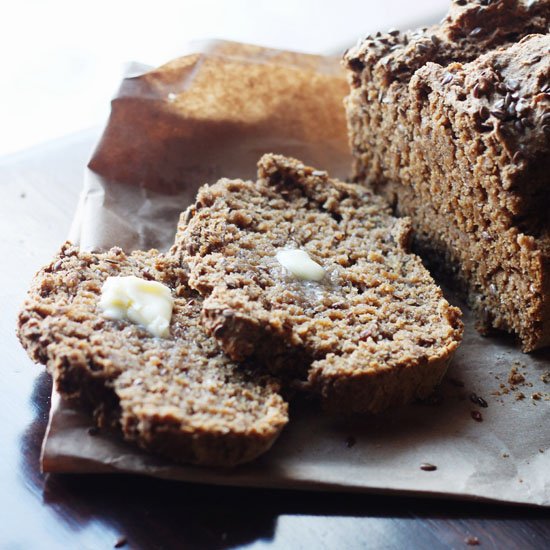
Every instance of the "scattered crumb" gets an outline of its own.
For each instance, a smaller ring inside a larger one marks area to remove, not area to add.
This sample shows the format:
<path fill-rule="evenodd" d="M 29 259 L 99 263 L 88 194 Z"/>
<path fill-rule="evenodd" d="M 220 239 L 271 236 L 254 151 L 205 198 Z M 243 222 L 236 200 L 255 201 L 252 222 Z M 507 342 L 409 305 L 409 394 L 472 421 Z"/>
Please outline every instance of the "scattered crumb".
<path fill-rule="evenodd" d="M 480 541 L 478 537 L 473 536 L 469 536 L 464 539 L 464 541 L 465 543 L 470 546 L 476 546 L 480 545 Z"/>
<path fill-rule="evenodd" d="M 437 470 L 437 466 L 433 464 L 429 463 L 423 463 L 420 465 L 420 469 L 424 471 L 433 471 Z"/>
<path fill-rule="evenodd" d="M 127 543 L 127 538 L 123 536 L 118 539 L 117 540 L 114 545 L 114 548 L 120 548 L 124 547 Z"/>
<path fill-rule="evenodd" d="M 507 395 L 515 391 L 514 397 L 517 402 L 526 399 L 525 393 L 519 389 L 520 386 L 526 388 L 533 388 L 533 383 L 527 380 L 525 373 L 520 372 L 520 369 L 527 369 L 526 365 L 518 361 L 514 361 L 513 365 L 508 374 L 507 380 L 507 384 L 503 383 L 499 383 L 499 389 L 490 393 L 492 394 L 490 395 L 499 396 Z M 532 402 L 543 400 L 550 400 L 550 393 L 546 393 L 538 391 L 531 394 Z M 548 384 L 550 381 L 550 371 L 547 371 L 540 376 L 541 381 Z M 474 402 L 473 396 L 478 397 L 473 394 L 470 399 Z"/>
<path fill-rule="evenodd" d="M 507 453 L 503 453 L 502 456 L 502 458 L 509 458 L 510 455 Z"/>
<path fill-rule="evenodd" d="M 539 449 L 539 453 L 544 453 L 544 450 L 540 448 Z"/>
<path fill-rule="evenodd" d="M 475 393 L 470 393 L 469 398 L 471 402 L 480 406 L 483 408 L 487 408 L 488 404 L 486 400 Z"/>
<path fill-rule="evenodd" d="M 512 385 L 519 385 L 524 383 L 525 381 L 525 376 L 521 373 L 518 371 L 518 367 L 517 366 L 513 366 L 508 376 L 508 382 Z"/>
<path fill-rule="evenodd" d="M 482 422 L 483 420 L 483 418 L 481 412 L 476 410 L 472 410 L 474 411 L 471 411 L 471 417 L 477 422 Z"/>
<path fill-rule="evenodd" d="M 346 444 L 347 448 L 349 448 L 353 447 L 356 443 L 356 438 L 353 436 L 348 436 L 346 440 Z"/>

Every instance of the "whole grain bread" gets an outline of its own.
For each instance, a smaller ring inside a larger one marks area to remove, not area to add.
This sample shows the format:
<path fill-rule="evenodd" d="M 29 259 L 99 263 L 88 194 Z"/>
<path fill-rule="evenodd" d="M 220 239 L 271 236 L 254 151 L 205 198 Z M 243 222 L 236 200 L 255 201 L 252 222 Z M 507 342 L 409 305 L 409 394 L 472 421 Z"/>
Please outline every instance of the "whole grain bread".
<path fill-rule="evenodd" d="M 410 221 L 392 217 L 385 201 L 362 186 L 340 182 L 294 159 L 268 154 L 259 161 L 258 182 L 223 179 L 199 191 L 196 203 L 182 215 L 172 255 L 189 268 L 189 284 L 204 296 L 202 321 L 206 330 L 218 340 L 226 353 L 235 360 L 250 358 L 280 376 L 301 381 L 301 386 L 318 393 L 327 408 L 347 412 L 377 412 L 389 406 L 407 403 L 415 398 L 427 396 L 439 382 L 462 336 L 459 310 L 449 305 L 418 257 L 408 251 Z M 284 270 L 275 257 L 277 252 L 289 248 L 303 249 L 324 268 L 326 275 L 320 282 L 299 280 Z"/>
<path fill-rule="evenodd" d="M 478 315 L 480 329 L 485 332 L 491 327 L 517 333 L 527 352 L 550 344 L 550 204 L 548 197 L 550 155 L 550 1 L 501 0 L 497 1 L 455 1 L 449 14 L 439 25 L 409 33 L 394 32 L 367 37 L 343 56 L 351 89 L 346 106 L 355 180 L 369 184 L 389 199 L 398 214 L 410 217 L 414 228 L 415 246 L 431 266 L 452 275 Z"/>
<path fill-rule="evenodd" d="M 126 255 L 117 247 L 103 254 L 81 252 L 67 242 L 52 263 L 38 273 L 19 317 L 18 335 L 31 358 L 46 365 L 63 397 L 76 400 L 91 408 L 99 425 L 117 426 L 124 438 L 144 448 L 177 461 L 205 465 L 229 466 L 248 461 L 268 450 L 288 420 L 287 405 L 279 393 L 279 383 L 271 377 L 239 366 L 224 356 L 213 339 L 206 336 L 198 324 L 202 300 L 198 294 L 187 287 L 185 271 L 154 250 Z M 166 284 L 172 291 L 174 303 L 169 338 L 154 338 L 143 328 L 129 322 L 107 320 L 97 306 L 103 282 L 107 276 L 132 275 Z"/>

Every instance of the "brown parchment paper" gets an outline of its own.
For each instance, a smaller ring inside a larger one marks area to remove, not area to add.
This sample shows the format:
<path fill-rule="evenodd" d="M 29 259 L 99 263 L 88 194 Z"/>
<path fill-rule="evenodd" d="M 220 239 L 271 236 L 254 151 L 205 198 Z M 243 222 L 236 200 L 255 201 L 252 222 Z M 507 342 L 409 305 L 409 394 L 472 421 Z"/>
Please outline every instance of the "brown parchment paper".
<path fill-rule="evenodd" d="M 339 418 L 321 414 L 314 402 L 299 401 L 291 405 L 291 421 L 271 451 L 255 462 L 229 471 L 176 465 L 146 453 L 110 434 L 88 435 L 91 419 L 53 393 L 49 426 L 43 447 L 42 466 L 45 472 L 127 472 L 193 482 L 240 486 L 347 490 L 455 497 L 550 506 L 550 389 L 545 373 L 550 373 L 550 354 L 523 355 L 508 336 L 483 338 L 476 333 L 470 313 L 464 306 L 465 338 L 438 393 L 431 400 L 373 417 Z M 127 249 L 155 247 L 166 249 L 172 241 L 179 212 L 190 203 L 198 186 L 223 176 L 254 178 L 256 162 L 264 151 L 291 155 L 344 179 L 350 166 L 342 99 L 348 89 L 337 60 L 224 42 L 204 43 L 198 53 L 183 57 L 155 70 L 126 78 L 112 104 L 112 115 L 90 163 L 71 238 L 85 248 L 105 248 L 116 244 Z M 420 465 L 427 462 L 438 466 L 436 471 L 421 471 Z M 507 380 L 513 367 L 519 374 L 513 384 Z"/>

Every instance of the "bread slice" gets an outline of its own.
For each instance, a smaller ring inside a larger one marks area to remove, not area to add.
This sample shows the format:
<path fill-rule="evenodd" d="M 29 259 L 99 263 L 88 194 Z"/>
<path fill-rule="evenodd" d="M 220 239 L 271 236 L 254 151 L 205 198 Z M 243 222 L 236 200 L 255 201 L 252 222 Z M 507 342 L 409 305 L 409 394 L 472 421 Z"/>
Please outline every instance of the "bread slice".
<path fill-rule="evenodd" d="M 205 465 L 230 466 L 251 460 L 269 449 L 287 422 L 287 405 L 279 393 L 279 384 L 273 378 L 241 368 L 223 355 L 213 339 L 207 337 L 199 326 L 202 299 L 185 285 L 185 272 L 154 250 L 127 255 L 115 247 L 103 255 L 83 252 L 66 243 L 53 262 L 38 273 L 19 317 L 18 332 L 20 340 L 32 359 L 45 364 L 54 378 L 57 389 L 66 398 L 75 399 L 92 408 L 100 425 L 113 424 L 120 427 L 123 437 L 146 449 L 181 462 Z M 154 338 L 144 329 L 129 322 L 107 320 L 97 306 L 103 283 L 107 276 L 131 275 L 158 281 L 170 287 L 174 300 L 169 338 Z"/>
<path fill-rule="evenodd" d="M 258 182 L 223 179 L 200 190 L 195 204 L 182 215 L 172 255 L 189 267 L 189 284 L 205 297 L 202 320 L 205 329 L 218 340 L 227 354 L 237 361 L 250 357 L 279 375 L 305 381 L 306 387 L 321 395 L 326 408 L 347 412 L 376 412 L 429 394 L 442 377 L 462 335 L 459 310 L 449 305 L 418 257 L 408 252 L 409 221 L 392 217 L 385 201 L 361 186 L 340 182 L 293 159 L 267 154 L 259 162 Z M 302 249 L 327 272 L 321 281 L 301 280 L 286 272 L 275 256 L 284 249 Z"/>
<path fill-rule="evenodd" d="M 354 179 L 371 185 L 390 200 L 398 214 L 412 218 L 416 248 L 431 265 L 454 276 L 478 316 L 481 331 L 494 327 L 519 334 L 525 352 L 550 345 L 550 203 L 548 199 L 548 174 L 550 170 L 550 1 L 504 1 L 494 2 L 456 2 L 443 24 L 411 33 L 370 36 L 344 55 L 351 88 L 346 104 L 350 140 L 354 158 Z"/>

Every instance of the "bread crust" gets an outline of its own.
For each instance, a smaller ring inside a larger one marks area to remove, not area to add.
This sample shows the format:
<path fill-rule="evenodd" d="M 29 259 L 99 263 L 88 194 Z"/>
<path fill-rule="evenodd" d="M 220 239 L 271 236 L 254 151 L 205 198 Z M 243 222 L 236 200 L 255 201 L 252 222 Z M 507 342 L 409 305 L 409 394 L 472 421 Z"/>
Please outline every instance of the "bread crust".
<path fill-rule="evenodd" d="M 549 268 L 550 264 L 550 206 L 547 199 L 548 177 L 550 166 L 550 72 L 549 45 L 550 1 L 526 2 L 507 0 L 498 2 L 457 2 L 441 24 L 412 33 L 383 35 L 367 38 L 343 56 L 351 89 L 345 102 L 354 164 L 354 180 L 369 184 L 391 201 L 397 214 L 410 217 L 414 229 L 415 247 L 431 267 L 453 277 L 477 315 L 479 330 L 499 329 L 517 333 L 526 352 L 550 344 Z"/>

